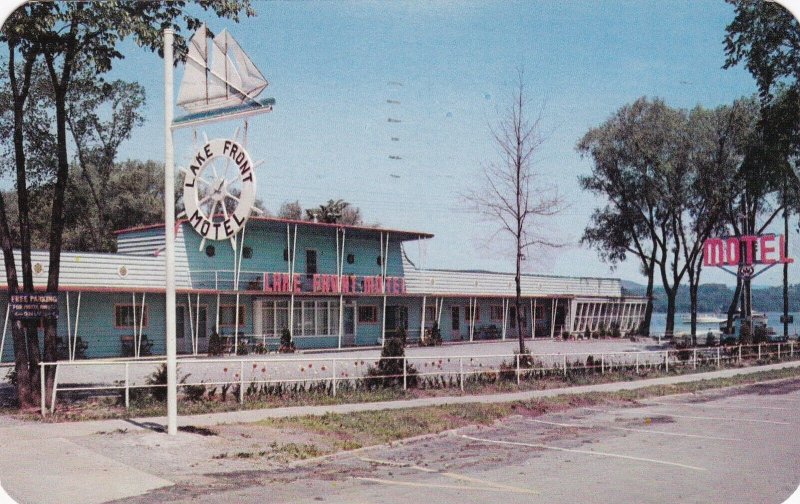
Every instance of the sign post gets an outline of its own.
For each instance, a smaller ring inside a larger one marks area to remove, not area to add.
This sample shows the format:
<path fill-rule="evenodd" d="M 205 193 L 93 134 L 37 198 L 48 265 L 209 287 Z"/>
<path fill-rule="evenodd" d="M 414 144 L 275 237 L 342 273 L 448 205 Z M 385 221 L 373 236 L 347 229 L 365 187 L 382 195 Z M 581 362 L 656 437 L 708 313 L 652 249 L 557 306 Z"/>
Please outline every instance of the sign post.
<path fill-rule="evenodd" d="M 165 204 L 165 269 L 167 385 L 167 434 L 177 434 L 177 364 L 176 347 L 175 214 L 173 129 L 225 120 L 240 119 L 271 111 L 274 99 L 255 99 L 269 83 L 226 30 L 212 37 L 203 24 L 189 40 L 183 78 L 178 93 L 178 105 L 190 114 L 174 119 L 173 96 L 174 30 L 164 29 L 164 50 Z M 227 139 L 206 140 L 202 149 L 195 154 L 189 168 L 182 168 L 185 211 L 181 214 L 202 237 L 201 250 L 206 240 L 230 240 L 235 256 L 237 234 L 241 233 L 252 212 L 261 213 L 254 205 L 256 184 L 254 170 L 261 163 L 252 161 L 245 149 L 247 125 L 245 121 L 243 143 Z M 216 165 L 217 158 L 224 158 L 225 168 L 220 177 Z M 235 290 L 238 290 L 238 270 L 240 261 L 234 260 Z M 235 165 L 233 178 L 227 179 L 230 163 Z M 217 209 L 221 210 L 224 219 L 220 219 Z"/>
<path fill-rule="evenodd" d="M 165 223 L 166 299 L 166 343 L 167 365 L 167 435 L 177 435 L 177 366 L 176 343 L 176 297 L 175 274 L 175 220 L 173 134 L 172 130 L 173 110 L 173 69 L 174 59 L 173 54 L 174 32 L 168 27 L 164 32 L 164 97 L 165 155 Z"/>

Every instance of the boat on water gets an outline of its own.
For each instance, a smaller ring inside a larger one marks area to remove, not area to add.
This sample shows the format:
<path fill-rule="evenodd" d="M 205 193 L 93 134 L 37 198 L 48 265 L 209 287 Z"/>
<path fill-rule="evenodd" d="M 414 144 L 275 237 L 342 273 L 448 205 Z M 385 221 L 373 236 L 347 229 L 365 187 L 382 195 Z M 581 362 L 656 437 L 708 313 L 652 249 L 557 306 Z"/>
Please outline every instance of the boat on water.
<path fill-rule="evenodd" d="M 697 324 L 708 325 L 718 324 L 722 322 L 726 322 L 727 318 L 723 315 L 719 314 L 702 314 L 698 313 L 696 320 Z M 691 324 L 691 314 L 681 314 L 681 321 L 685 324 Z"/>

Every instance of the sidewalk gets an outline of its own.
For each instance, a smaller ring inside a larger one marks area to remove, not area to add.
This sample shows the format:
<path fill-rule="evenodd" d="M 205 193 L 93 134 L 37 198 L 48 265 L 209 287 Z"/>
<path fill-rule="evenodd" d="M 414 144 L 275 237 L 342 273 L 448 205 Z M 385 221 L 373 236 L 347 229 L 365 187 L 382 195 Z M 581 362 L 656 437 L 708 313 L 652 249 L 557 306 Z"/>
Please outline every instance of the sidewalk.
<path fill-rule="evenodd" d="M 302 406 L 233 411 L 194 415 L 179 416 L 177 425 L 205 427 L 222 424 L 256 422 L 263 419 L 334 413 L 347 413 L 363 411 L 396 409 L 453 404 L 513 402 L 561 395 L 630 390 L 652 386 L 694 382 L 778 369 L 800 367 L 800 360 L 767 365 L 730 369 L 701 373 L 589 385 L 484 395 L 445 396 L 405 400 L 314 406 Z M 116 429 L 145 430 L 166 428 L 166 416 L 144 418 L 52 423 L 33 423 L 4 427 L 0 427 L 0 446 L 12 431 L 14 439 L 41 439 L 49 437 L 65 438 L 88 435 L 98 432 L 108 432 Z"/>

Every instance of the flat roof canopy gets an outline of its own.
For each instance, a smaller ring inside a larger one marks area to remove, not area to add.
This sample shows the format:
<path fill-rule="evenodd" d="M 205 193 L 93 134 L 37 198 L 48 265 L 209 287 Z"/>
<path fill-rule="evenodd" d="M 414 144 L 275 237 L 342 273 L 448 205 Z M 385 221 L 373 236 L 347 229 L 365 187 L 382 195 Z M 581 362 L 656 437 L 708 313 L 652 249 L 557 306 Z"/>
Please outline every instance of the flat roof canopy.
<path fill-rule="evenodd" d="M 378 239 L 381 233 L 388 233 L 390 237 L 401 241 L 405 241 L 431 238 L 435 235 L 430 233 L 374 227 L 324 223 L 302 220 L 284 219 L 269 217 L 250 217 L 248 224 L 258 223 L 258 226 L 269 230 L 284 231 L 287 224 L 316 228 L 321 230 L 328 229 L 332 232 L 336 229 L 346 229 L 348 237 Z M 152 229 L 163 229 L 164 223 L 140 226 L 114 231 L 116 235 Z M 177 220 L 177 224 L 188 223 L 188 219 Z"/>

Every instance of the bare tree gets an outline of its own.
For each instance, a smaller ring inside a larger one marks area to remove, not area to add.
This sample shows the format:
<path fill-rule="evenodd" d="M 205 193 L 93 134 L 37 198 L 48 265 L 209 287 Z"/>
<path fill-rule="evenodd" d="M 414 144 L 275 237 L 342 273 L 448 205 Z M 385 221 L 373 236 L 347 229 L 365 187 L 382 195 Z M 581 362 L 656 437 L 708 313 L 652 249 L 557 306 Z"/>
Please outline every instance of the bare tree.
<path fill-rule="evenodd" d="M 531 248 L 556 248 L 565 245 L 554 240 L 541 230 L 543 219 L 557 215 L 566 207 L 556 187 L 543 184 L 534 162 L 534 157 L 542 145 L 545 139 L 541 129 L 541 113 L 531 120 L 528 115 L 529 102 L 526 98 L 523 71 L 518 69 L 518 85 L 513 94 L 512 104 L 504 113 L 495 127 L 490 127 L 493 140 L 498 150 L 499 160 L 483 167 L 477 186 L 463 194 L 462 198 L 470 210 L 497 226 L 494 237 L 502 235 L 513 240 L 515 255 L 515 312 L 520 354 L 526 352 L 524 344 L 525 327 L 521 298 L 521 280 L 522 262 Z"/>

